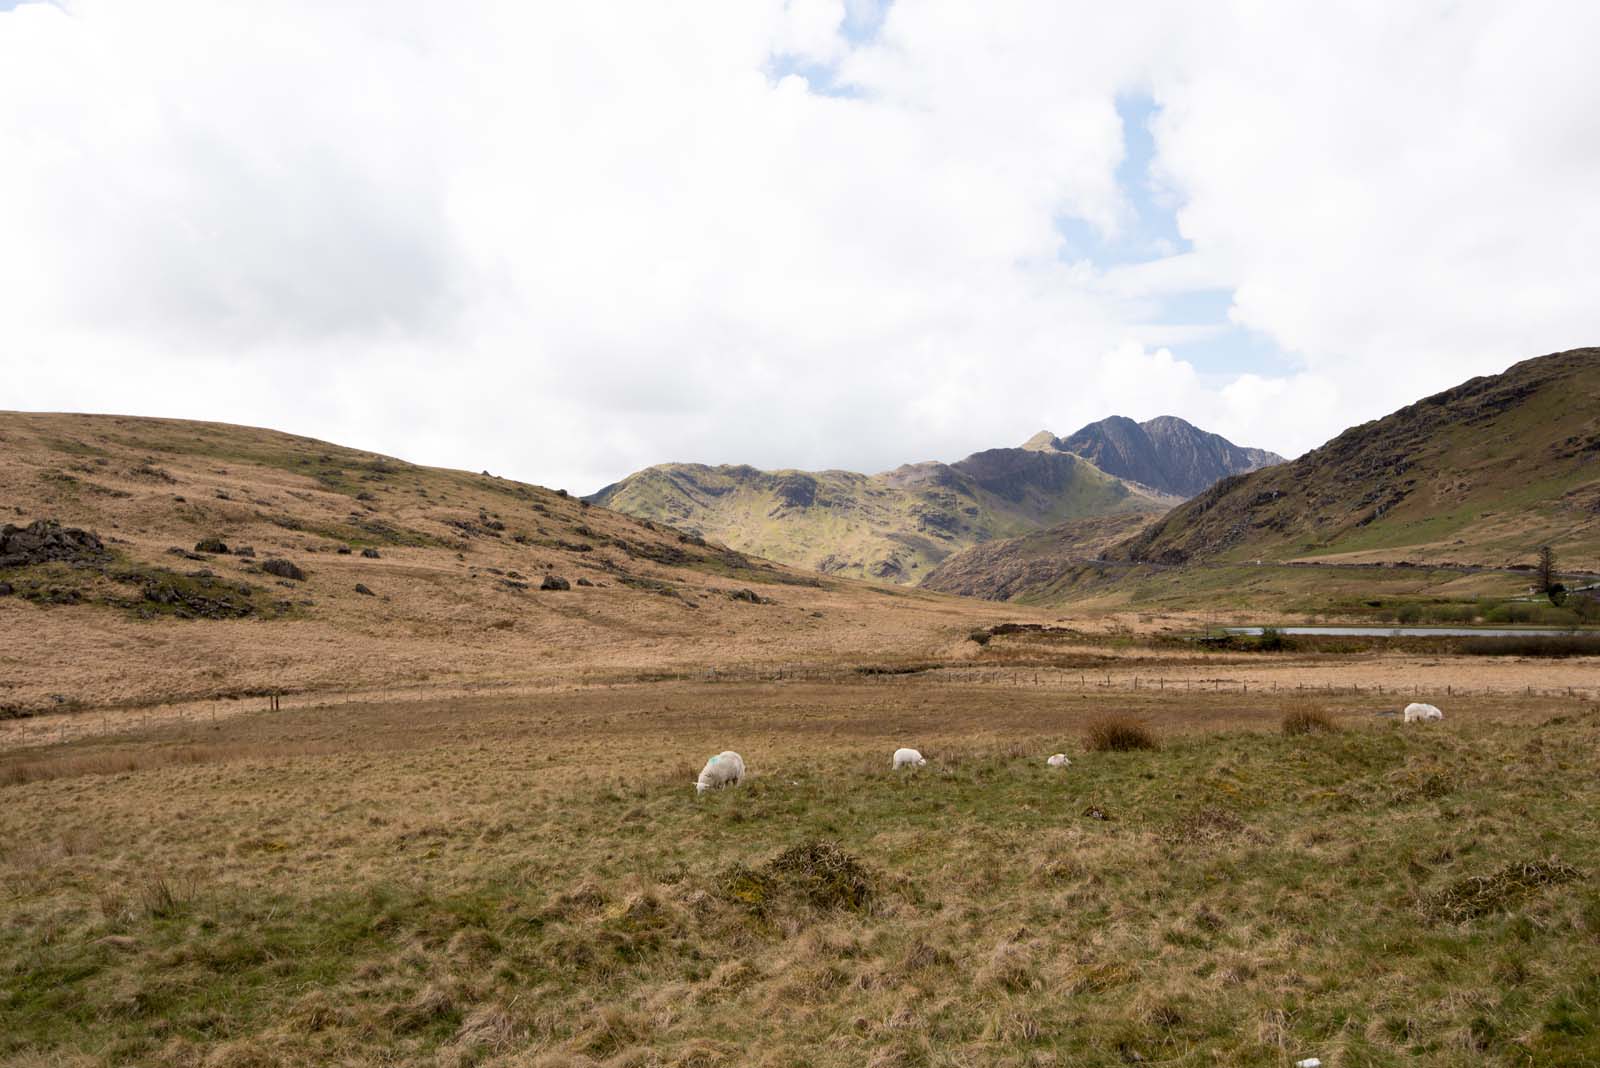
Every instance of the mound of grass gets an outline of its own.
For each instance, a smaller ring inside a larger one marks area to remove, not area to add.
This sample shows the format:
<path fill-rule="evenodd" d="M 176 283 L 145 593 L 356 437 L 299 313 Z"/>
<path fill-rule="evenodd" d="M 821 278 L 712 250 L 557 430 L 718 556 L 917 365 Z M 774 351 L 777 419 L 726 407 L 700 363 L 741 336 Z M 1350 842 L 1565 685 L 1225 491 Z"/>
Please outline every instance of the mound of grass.
<path fill-rule="evenodd" d="M 1244 832 L 1246 828 L 1244 821 L 1236 814 L 1226 809 L 1214 807 L 1206 807 L 1188 813 L 1172 823 L 1166 830 L 1163 836 L 1168 842 L 1176 844 L 1189 844 L 1212 843 L 1229 840 Z"/>
<path fill-rule="evenodd" d="M 1159 742 L 1151 730 L 1141 721 L 1126 715 L 1107 715 L 1091 722 L 1085 731 L 1085 745 L 1088 750 L 1096 752 L 1123 752 L 1160 749 Z"/>
<path fill-rule="evenodd" d="M 1284 735 L 1295 736 L 1316 733 L 1334 733 L 1340 728 L 1324 710 L 1313 708 L 1299 708 L 1286 713 L 1280 722 Z"/>
<path fill-rule="evenodd" d="M 1562 884 L 1583 878 L 1583 872 L 1553 857 L 1548 860 L 1513 863 L 1489 875 L 1464 878 L 1423 901 L 1423 911 L 1432 918 L 1454 922 L 1462 922 L 1502 911 L 1538 889 Z"/>
<path fill-rule="evenodd" d="M 795 846 L 779 854 L 757 869 L 738 863 L 725 870 L 719 881 L 719 890 L 724 897 L 760 915 L 768 915 L 782 900 L 802 901 L 820 911 L 844 910 L 858 912 L 867 910 L 873 898 L 873 876 L 858 859 L 831 842 L 815 841 Z"/>

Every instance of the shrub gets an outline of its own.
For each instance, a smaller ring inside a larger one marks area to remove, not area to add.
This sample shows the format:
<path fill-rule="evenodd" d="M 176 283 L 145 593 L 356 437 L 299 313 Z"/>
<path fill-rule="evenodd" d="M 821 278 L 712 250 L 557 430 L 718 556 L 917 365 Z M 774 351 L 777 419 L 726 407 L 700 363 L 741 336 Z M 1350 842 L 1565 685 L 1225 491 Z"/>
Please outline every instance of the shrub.
<path fill-rule="evenodd" d="M 1324 710 L 1312 708 L 1304 708 L 1291 711 L 1285 714 L 1281 721 L 1283 733 L 1290 736 L 1304 735 L 1319 732 L 1333 733 L 1339 729 L 1331 717 Z"/>
<path fill-rule="evenodd" d="M 1091 722 L 1087 727 L 1085 744 L 1088 750 L 1098 752 L 1121 752 L 1159 749 L 1159 744 L 1155 736 L 1143 722 L 1128 716 L 1118 715 L 1108 715 Z"/>

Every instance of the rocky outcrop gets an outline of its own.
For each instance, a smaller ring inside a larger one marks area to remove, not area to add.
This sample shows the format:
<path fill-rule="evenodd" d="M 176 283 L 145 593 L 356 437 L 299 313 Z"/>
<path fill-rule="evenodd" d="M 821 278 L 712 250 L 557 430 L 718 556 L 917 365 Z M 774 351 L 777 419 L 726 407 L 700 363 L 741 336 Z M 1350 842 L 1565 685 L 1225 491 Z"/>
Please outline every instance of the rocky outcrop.
<path fill-rule="evenodd" d="M 108 555 L 100 538 L 92 532 L 76 528 L 64 527 L 54 519 L 39 519 L 24 527 L 8 524 L 0 529 L 0 568 L 14 568 L 54 562 L 102 562 Z"/>
<path fill-rule="evenodd" d="M 287 580 L 302 581 L 307 577 L 305 572 L 292 562 L 281 558 L 272 558 L 265 561 L 261 566 L 263 572 Z"/>

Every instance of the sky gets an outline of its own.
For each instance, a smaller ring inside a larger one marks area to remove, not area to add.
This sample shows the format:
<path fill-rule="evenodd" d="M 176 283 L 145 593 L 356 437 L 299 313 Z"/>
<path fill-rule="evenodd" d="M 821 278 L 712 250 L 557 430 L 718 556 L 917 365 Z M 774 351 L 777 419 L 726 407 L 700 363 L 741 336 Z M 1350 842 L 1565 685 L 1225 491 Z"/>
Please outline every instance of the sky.
<path fill-rule="evenodd" d="M 1179 415 L 1237 442 L 1293 455 L 1432 392 L 1546 352 L 1600 343 L 1600 63 L 1600 6 L 1586 1 L 1084 3 L 1059 0 L 705 0 L 692 4 L 280 0 L 270 5 L 191 0 L 0 0 L 0 409 L 118 412 L 262 425 L 387 454 L 586 492 L 665 460 L 872 471 L 1060 434 L 1107 415 Z"/>

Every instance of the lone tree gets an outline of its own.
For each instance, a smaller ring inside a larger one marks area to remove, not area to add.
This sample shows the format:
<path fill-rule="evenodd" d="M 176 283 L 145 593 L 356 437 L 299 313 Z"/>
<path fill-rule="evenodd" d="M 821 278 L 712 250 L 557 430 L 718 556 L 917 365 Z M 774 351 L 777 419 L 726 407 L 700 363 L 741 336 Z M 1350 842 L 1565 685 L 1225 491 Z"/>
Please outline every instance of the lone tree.
<path fill-rule="evenodd" d="M 1549 545 L 1539 548 L 1537 568 L 1539 587 L 1540 592 L 1549 592 L 1555 584 L 1556 557 L 1553 549 Z"/>
<path fill-rule="evenodd" d="M 1556 559 L 1553 549 L 1547 545 L 1539 550 L 1538 569 L 1540 591 L 1547 595 L 1551 603 L 1559 607 L 1565 603 L 1567 591 L 1564 585 L 1556 579 Z"/>

